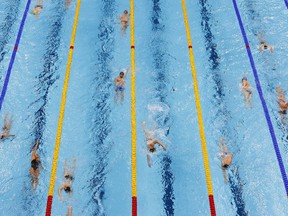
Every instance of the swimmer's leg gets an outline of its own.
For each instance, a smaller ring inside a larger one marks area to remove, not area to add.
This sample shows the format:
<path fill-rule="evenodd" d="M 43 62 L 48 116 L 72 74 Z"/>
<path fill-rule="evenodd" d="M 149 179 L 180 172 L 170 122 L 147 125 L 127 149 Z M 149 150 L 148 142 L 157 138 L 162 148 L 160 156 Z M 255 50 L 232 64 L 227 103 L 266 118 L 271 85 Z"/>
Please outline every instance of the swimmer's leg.
<path fill-rule="evenodd" d="M 147 159 L 148 167 L 152 168 L 151 167 L 151 157 L 148 153 L 147 155 Z"/>
<path fill-rule="evenodd" d="M 116 93 L 114 97 L 114 101 L 116 105 L 118 101 L 118 99 L 119 91 L 116 91 Z"/>
<path fill-rule="evenodd" d="M 249 95 L 249 100 L 250 108 L 252 109 L 253 108 L 252 99 L 252 94 Z"/>
<path fill-rule="evenodd" d="M 36 191 L 39 181 L 38 175 L 35 179 L 34 191 L 35 189 Z"/>
<path fill-rule="evenodd" d="M 64 178 L 67 174 L 68 176 L 68 163 L 67 159 L 65 159 L 64 172 Z"/>
<path fill-rule="evenodd" d="M 285 121 L 284 116 L 284 115 L 281 111 L 280 114 L 282 124 L 284 124 L 284 119 Z"/>
<path fill-rule="evenodd" d="M 124 92 L 122 90 L 121 95 L 121 105 L 123 103 L 124 99 Z"/>
<path fill-rule="evenodd" d="M 228 183 L 226 171 L 224 167 L 221 167 L 224 179 L 224 183 L 227 184 Z"/>

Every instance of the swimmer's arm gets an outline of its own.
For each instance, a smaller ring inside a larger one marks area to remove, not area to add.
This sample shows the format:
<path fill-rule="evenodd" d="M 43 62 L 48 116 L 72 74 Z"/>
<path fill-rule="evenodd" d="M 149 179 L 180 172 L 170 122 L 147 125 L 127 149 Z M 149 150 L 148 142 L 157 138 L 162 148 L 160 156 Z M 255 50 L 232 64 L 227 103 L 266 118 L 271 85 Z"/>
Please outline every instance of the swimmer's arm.
<path fill-rule="evenodd" d="M 272 54 L 274 50 L 273 47 L 273 46 L 270 45 L 270 50 Z"/>
<path fill-rule="evenodd" d="M 223 139 L 224 138 L 220 137 L 219 144 L 221 146 L 223 146 Z M 243 87 L 243 86 L 242 85 L 242 87 Z"/>
<path fill-rule="evenodd" d="M 73 177 L 74 175 L 74 174 L 76 167 L 76 158 L 74 155 L 73 160 L 73 164 L 71 173 Z"/>
<path fill-rule="evenodd" d="M 114 88 L 117 84 L 118 82 L 118 78 L 117 76 L 114 80 Z"/>
<path fill-rule="evenodd" d="M 159 144 L 163 149 L 164 150 L 166 151 L 166 146 L 159 141 L 160 140 L 155 140 L 155 143 Z"/>
<path fill-rule="evenodd" d="M 62 200 L 63 200 L 62 193 L 61 192 L 65 187 L 64 183 L 63 185 L 60 186 L 58 190 L 59 199 Z"/>
<path fill-rule="evenodd" d="M 122 16 L 121 14 L 119 17 L 119 23 L 122 23 L 120 22 L 125 21 L 124 18 L 123 14 Z"/>
<path fill-rule="evenodd" d="M 145 133 L 147 131 L 146 124 L 146 122 L 144 120 L 142 123 L 142 127 Z"/>
<path fill-rule="evenodd" d="M 260 52 L 264 51 L 263 50 L 264 45 L 262 43 L 259 48 Z"/>
<path fill-rule="evenodd" d="M 39 140 L 37 140 L 37 142 L 33 150 L 32 155 L 35 157 L 36 152 L 39 144 Z"/>
<path fill-rule="evenodd" d="M 124 77 L 126 77 L 127 73 L 129 72 L 129 68 L 126 68 L 124 73 Z"/>
<path fill-rule="evenodd" d="M 34 148 L 34 153 L 36 153 L 37 148 L 38 150 L 39 143 L 39 139 L 37 139 L 36 144 Z"/>

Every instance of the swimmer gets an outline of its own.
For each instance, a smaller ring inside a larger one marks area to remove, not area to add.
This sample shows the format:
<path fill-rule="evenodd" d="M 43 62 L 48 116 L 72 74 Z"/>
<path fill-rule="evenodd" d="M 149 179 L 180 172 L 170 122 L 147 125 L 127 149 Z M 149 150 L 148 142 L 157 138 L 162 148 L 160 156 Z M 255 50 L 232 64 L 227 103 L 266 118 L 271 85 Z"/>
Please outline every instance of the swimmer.
<path fill-rule="evenodd" d="M 249 103 L 251 108 L 252 108 L 252 103 L 251 99 L 252 95 L 252 90 L 246 76 L 245 75 L 242 79 L 241 83 L 242 81 L 242 84 L 241 89 L 243 93 L 245 98 L 246 107 L 247 109 L 248 105 Z"/>
<path fill-rule="evenodd" d="M 158 140 L 154 138 L 154 132 L 149 131 L 146 127 L 146 123 L 144 120 L 142 123 L 142 127 L 144 131 L 145 135 L 146 142 L 147 146 L 147 162 L 149 167 L 151 167 L 151 154 L 155 152 L 156 150 L 155 146 L 156 144 L 160 145 L 163 149 L 165 152 L 166 150 L 166 148 L 164 144 L 163 144 Z"/>
<path fill-rule="evenodd" d="M 259 34 L 261 35 L 258 35 L 258 39 L 260 43 L 259 49 L 261 53 L 263 50 L 267 50 L 269 49 L 272 54 L 273 52 L 273 47 L 267 43 L 265 39 L 264 38 L 263 34 Z"/>
<path fill-rule="evenodd" d="M 220 139 L 219 146 L 220 151 L 221 163 L 221 167 L 223 174 L 225 184 L 229 183 L 228 182 L 226 174 L 226 170 L 230 165 L 232 162 L 233 154 L 231 153 L 229 153 L 227 146 L 223 141 L 221 137 Z"/>
<path fill-rule="evenodd" d="M 279 87 L 276 87 L 276 91 L 278 102 L 279 107 L 280 109 L 279 111 L 281 118 L 282 123 L 284 123 L 284 116 L 287 114 L 288 102 L 286 102 L 285 97 L 284 91 L 281 87 L 277 86 Z"/>
<path fill-rule="evenodd" d="M 33 15 L 36 15 L 36 19 L 38 19 L 39 14 L 42 12 L 43 8 L 43 1 L 41 0 L 37 0 L 37 2 L 32 12 Z"/>
<path fill-rule="evenodd" d="M 59 187 L 58 192 L 59 198 L 62 202 L 63 198 L 61 191 L 64 189 L 65 192 L 69 194 L 69 197 L 73 196 L 72 195 L 72 182 L 74 179 L 74 173 L 76 166 L 76 159 L 74 156 L 73 161 L 73 165 L 71 171 L 68 167 L 68 162 L 65 158 L 64 176 L 65 182 Z"/>
<path fill-rule="evenodd" d="M 121 14 L 119 18 L 122 26 L 121 29 L 121 31 L 125 31 L 127 29 L 129 20 L 129 15 L 127 10 L 124 10 L 123 14 L 122 15 Z"/>
<path fill-rule="evenodd" d="M 39 145 L 39 141 L 38 139 L 31 155 L 31 167 L 30 169 L 31 183 L 33 191 L 35 191 L 38 185 L 39 177 L 38 179 L 40 172 L 40 168 L 41 162 L 39 154 L 36 153 L 37 150 Z"/>
<path fill-rule="evenodd" d="M 12 125 L 13 119 L 12 121 L 12 116 L 9 121 L 7 121 L 8 115 L 8 113 L 7 113 L 4 118 L 4 125 L 2 129 L 2 134 L 1 132 L 0 139 L 2 140 L 7 137 L 12 136 L 16 136 L 11 134 L 10 135 L 10 130 Z"/>
<path fill-rule="evenodd" d="M 121 95 L 121 104 L 123 103 L 124 99 L 125 82 L 124 78 L 125 78 L 128 72 L 128 69 L 126 69 L 125 74 L 122 70 L 119 75 L 119 76 L 114 79 L 114 88 L 116 93 L 114 98 L 115 104 L 117 104 L 119 96 L 120 93 Z"/>

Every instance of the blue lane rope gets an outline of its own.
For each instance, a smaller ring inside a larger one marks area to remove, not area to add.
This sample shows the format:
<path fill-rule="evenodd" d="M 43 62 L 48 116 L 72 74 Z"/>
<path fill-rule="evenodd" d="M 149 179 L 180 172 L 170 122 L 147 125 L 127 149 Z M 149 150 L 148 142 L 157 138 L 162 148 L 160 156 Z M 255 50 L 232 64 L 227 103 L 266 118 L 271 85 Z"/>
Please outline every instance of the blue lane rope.
<path fill-rule="evenodd" d="M 23 30 L 26 19 L 31 2 L 31 0 L 28 0 L 26 6 L 21 22 L 19 29 L 14 47 L 14 49 L 12 54 L 7 72 L 2 90 L 0 98 L 0 112 L 2 108 L 2 106 L 7 89 L 12 69 L 15 59 L 18 48 Z"/>
<path fill-rule="evenodd" d="M 258 75 L 254 62 L 250 48 L 246 34 L 244 28 L 239 11 L 236 1 L 237 0 L 232 0 L 234 5 L 235 10 L 241 30 L 246 47 L 247 53 L 248 54 L 251 66 L 252 67 L 256 85 L 258 92 L 263 108 L 266 119 L 269 129 L 273 144 L 274 148 L 278 161 L 282 177 L 286 191 L 286 195 L 288 196 L 288 184 L 286 172 L 284 166 L 282 159 L 277 141 L 268 110 L 267 105 L 264 98 Z"/>

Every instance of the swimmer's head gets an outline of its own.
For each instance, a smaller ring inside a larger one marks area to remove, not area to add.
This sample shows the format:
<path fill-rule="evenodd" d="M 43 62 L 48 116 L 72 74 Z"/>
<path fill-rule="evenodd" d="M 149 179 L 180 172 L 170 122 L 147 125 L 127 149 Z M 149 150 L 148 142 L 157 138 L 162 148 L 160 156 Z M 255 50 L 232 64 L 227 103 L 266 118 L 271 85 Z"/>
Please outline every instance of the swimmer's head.
<path fill-rule="evenodd" d="M 68 193 L 71 193 L 72 191 L 71 187 L 69 186 L 68 186 L 64 188 L 64 191 Z"/>
<path fill-rule="evenodd" d="M 247 77 L 245 75 L 242 79 L 242 83 L 244 80 L 247 81 Z"/>
<path fill-rule="evenodd" d="M 120 74 L 119 74 L 122 79 L 124 76 L 124 72 L 120 72 Z"/>
<path fill-rule="evenodd" d="M 128 14 L 128 11 L 126 10 L 124 10 L 124 14 Z"/>
<path fill-rule="evenodd" d="M 37 9 L 33 9 L 32 14 L 36 15 L 38 13 Z"/>

